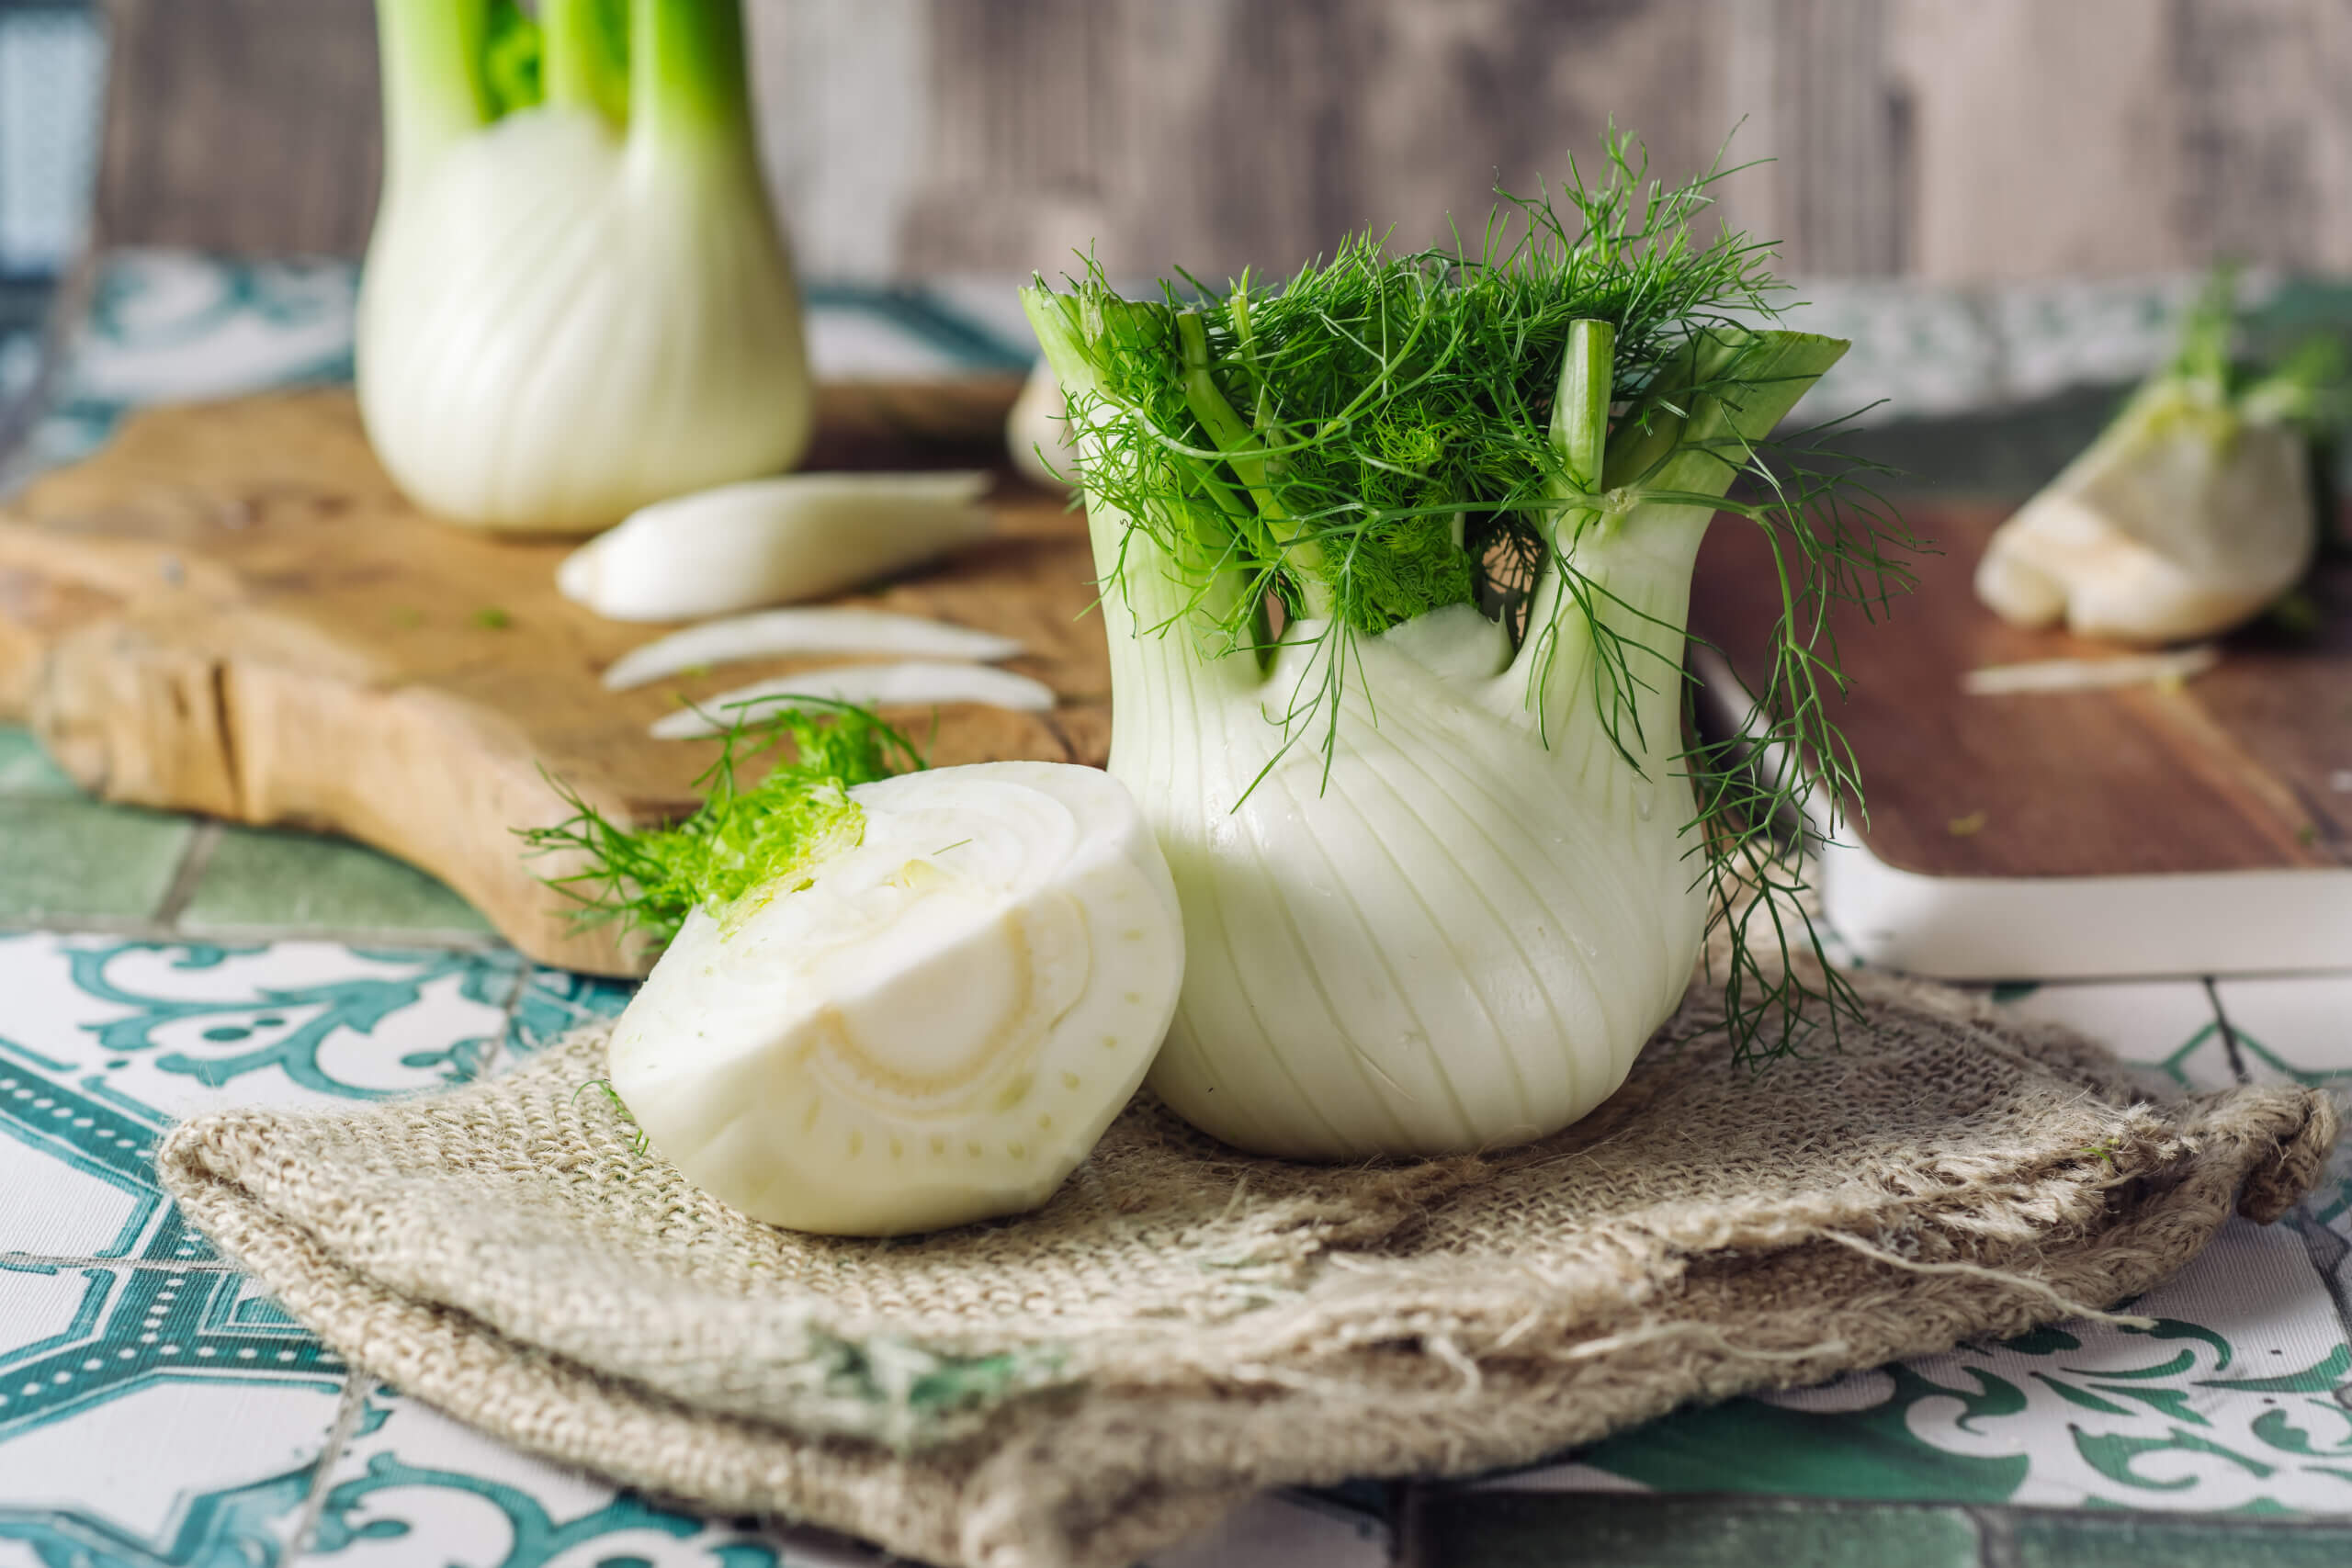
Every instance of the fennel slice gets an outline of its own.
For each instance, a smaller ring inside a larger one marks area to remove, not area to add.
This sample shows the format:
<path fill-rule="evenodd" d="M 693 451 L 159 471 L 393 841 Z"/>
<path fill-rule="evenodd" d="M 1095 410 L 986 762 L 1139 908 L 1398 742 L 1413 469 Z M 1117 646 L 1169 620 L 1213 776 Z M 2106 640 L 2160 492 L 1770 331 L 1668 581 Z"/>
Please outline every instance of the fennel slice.
<path fill-rule="evenodd" d="M 880 611 L 844 607 L 800 607 L 766 611 L 695 626 L 635 649 L 606 669 L 602 682 L 608 690 L 627 690 L 688 670 L 768 657 L 866 654 L 990 662 L 1020 655 L 1024 649 L 1014 639 L 942 621 Z"/>
<path fill-rule="evenodd" d="M 823 598 L 907 570 L 989 535 L 994 519 L 978 502 L 992 480 L 985 471 L 797 473 L 722 486 L 648 504 L 574 552 L 557 570 L 559 591 L 606 618 L 629 621 L 682 621 Z"/>
<path fill-rule="evenodd" d="M 797 698 L 868 706 L 975 703 L 1019 711 L 1051 711 L 1057 700 L 1052 689 L 1035 679 L 990 666 L 923 660 L 903 660 L 896 662 L 842 665 L 783 676 L 741 687 L 657 720 L 648 729 L 652 738 L 666 739 L 703 739 L 724 734 L 741 716 L 757 716 L 756 707 Z"/>
<path fill-rule="evenodd" d="M 2171 651 L 2097 659 L 2067 658 L 1982 667 L 1962 673 L 1962 689 L 1970 695 L 2067 693 L 2184 681 L 2212 669 L 2219 661 L 2219 651 L 2210 643 Z"/>

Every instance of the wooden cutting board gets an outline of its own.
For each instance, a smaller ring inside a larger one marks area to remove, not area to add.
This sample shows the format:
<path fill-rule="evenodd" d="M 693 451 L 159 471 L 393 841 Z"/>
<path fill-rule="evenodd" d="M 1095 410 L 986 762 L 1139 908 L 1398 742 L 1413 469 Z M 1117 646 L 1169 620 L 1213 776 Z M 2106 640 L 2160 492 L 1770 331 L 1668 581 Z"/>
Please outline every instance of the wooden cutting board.
<path fill-rule="evenodd" d="M 349 834 L 420 866 L 447 882 L 536 959 L 615 975 L 642 967 L 609 927 L 582 931 L 539 877 L 561 867 L 522 858 L 514 830 L 567 816 L 551 778 L 622 821 L 671 818 L 688 808 L 715 742 L 653 741 L 645 728 L 678 702 L 822 660 L 752 662 L 618 694 L 604 690 L 598 674 L 613 659 L 668 628 L 610 623 L 559 597 L 552 576 L 572 542 L 503 540 L 433 522 L 404 502 L 368 452 L 349 391 L 323 389 L 137 414 L 91 459 L 43 477 L 0 513 L 0 716 L 20 717 L 84 787 L 112 800 Z M 1017 637 L 1030 652 L 1009 664 L 1053 685 L 1062 704 L 1044 716 L 959 705 L 897 713 L 941 764 L 1015 757 L 1100 762 L 1108 752 L 1108 673 L 1082 524 L 1053 498 L 1003 477 L 992 500 L 1000 531 L 947 565 L 849 601 L 954 621 Z M 1001 451 L 1001 426 L 1017 382 L 947 389 L 828 389 L 812 468 L 943 466 Z"/>
<path fill-rule="evenodd" d="M 2312 582 L 2321 628 L 2305 642 L 2252 627 L 2222 641 L 2219 667 L 2182 683 L 2048 694 L 1966 695 L 1961 676 L 1980 667 L 2048 659 L 2111 657 L 2115 650 L 2058 632 L 2018 630 L 1975 601 L 1972 575 L 2007 505 L 1906 502 L 1904 520 L 1941 553 L 1917 558 L 1918 588 L 1871 620 L 1847 605 L 1830 618 L 1853 689 L 1835 716 L 1859 759 L 1869 816 L 1849 822 L 1823 866 L 1831 920 L 1870 960 L 1951 977 L 2044 977 L 2352 966 L 2352 562 L 2334 561 Z M 1752 684 L 1752 655 L 1778 611 L 1770 562 L 1757 529 L 1723 518 L 1709 535 L 1693 589 L 1692 627 L 1730 653 L 1732 669 Z"/>

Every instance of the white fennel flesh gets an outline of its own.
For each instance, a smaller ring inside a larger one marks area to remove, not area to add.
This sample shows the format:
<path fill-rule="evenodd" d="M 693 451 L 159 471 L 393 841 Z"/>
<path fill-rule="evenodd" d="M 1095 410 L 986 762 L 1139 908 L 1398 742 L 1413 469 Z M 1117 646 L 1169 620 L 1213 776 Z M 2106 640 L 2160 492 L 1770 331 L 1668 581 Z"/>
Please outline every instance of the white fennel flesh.
<path fill-rule="evenodd" d="M 1033 368 L 1007 417 L 1007 448 L 1015 469 L 1033 483 L 1050 490 L 1066 491 L 1076 486 L 1078 454 L 1065 414 L 1065 397 L 1049 362 L 1041 358 Z"/>
<path fill-rule="evenodd" d="M 682 672 L 761 658 L 877 654 L 913 658 L 991 661 L 1019 656 L 1024 649 L 1015 639 L 938 620 L 854 607 L 821 606 L 767 611 L 695 626 L 631 650 L 605 670 L 602 682 L 609 690 L 628 689 Z"/>
<path fill-rule="evenodd" d="M 1050 1198 L 1134 1093 L 1167 1029 L 1183 965 L 1183 934 L 1166 864 L 1125 788 L 1102 772 L 1067 764 L 1002 761 L 907 773 L 848 791 L 864 821 L 856 840 L 718 908 L 694 909 L 616 1027 L 610 1050 L 611 1085 L 652 1145 L 690 1179 L 755 1219 L 823 1234 L 889 1236 L 1035 1209 Z"/>
<path fill-rule="evenodd" d="M 572 553 L 558 569 L 559 591 L 607 618 L 628 621 L 684 620 L 825 597 L 915 566 L 988 536 L 993 519 L 978 502 L 990 480 L 980 471 L 896 473 L 806 473 L 725 486 L 650 504 Z"/>
<path fill-rule="evenodd" d="M 2317 521 L 2306 423 L 2325 361 L 2308 357 L 2251 384 L 2230 362 L 2231 302 L 2225 278 L 2191 314 L 2179 356 L 2139 389 L 2101 435 L 1994 534 L 1974 574 L 1979 599 L 2007 621 L 2025 626 L 2064 626 L 2075 635 L 2147 647 L 2211 637 L 2245 622 L 2289 591 L 2308 570 L 2317 544 Z"/>
<path fill-rule="evenodd" d="M 740 687 L 654 721 L 648 732 L 658 739 L 691 739 L 722 735 L 744 718 L 782 703 L 810 699 L 867 706 L 933 705 L 949 703 L 972 703 L 1020 711 L 1049 712 L 1057 701 L 1052 688 L 1031 677 L 989 666 L 912 660 L 881 663 L 831 666 Z"/>

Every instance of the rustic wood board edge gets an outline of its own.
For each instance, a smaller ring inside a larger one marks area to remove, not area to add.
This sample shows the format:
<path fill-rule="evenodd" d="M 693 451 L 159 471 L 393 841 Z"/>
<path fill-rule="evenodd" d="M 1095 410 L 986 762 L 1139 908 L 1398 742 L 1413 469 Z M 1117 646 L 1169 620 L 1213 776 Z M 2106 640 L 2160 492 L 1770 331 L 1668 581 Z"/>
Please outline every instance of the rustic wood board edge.
<path fill-rule="evenodd" d="M 404 505 L 368 455 L 346 390 L 325 389 L 138 413 L 94 457 L 43 477 L 0 513 L 0 716 L 20 717 L 76 782 L 107 800 L 346 834 L 417 865 L 447 883 L 530 957 L 569 968 L 616 976 L 642 973 L 648 954 L 612 927 L 582 928 L 540 878 L 570 869 L 560 858 L 526 863 L 514 829 L 560 822 L 572 811 L 557 784 L 623 824 L 670 817 L 692 807 L 691 781 L 711 750 L 647 740 L 643 726 L 679 694 L 603 692 L 595 677 L 610 658 L 665 628 L 606 623 L 555 595 L 551 575 L 569 541 L 500 542 L 424 520 Z M 1068 699 L 1047 716 L 944 709 L 933 741 L 935 762 L 1013 755 L 1098 762 L 1107 746 L 1107 672 L 1098 624 L 1079 619 L 1092 592 L 1081 529 L 1051 497 L 1012 490 L 1000 505 L 1001 535 L 953 569 L 887 586 L 859 601 L 987 625 L 1014 619 L 1037 657 L 1022 662 Z M 996 383 L 943 388 L 928 403 L 917 388 L 837 389 L 820 445 L 842 467 L 940 461 L 939 432 L 987 435 L 1014 388 Z M 392 629 L 384 609 L 450 593 L 452 581 L 513 609 L 510 631 L 456 624 L 424 634 Z M 705 679 L 696 697 L 771 671 L 749 665 Z"/>
<path fill-rule="evenodd" d="M 1966 695 L 1961 676 L 1973 668 L 2040 660 L 2107 658 L 2115 650 L 2057 632 L 2009 627 L 1975 601 L 1971 580 L 2004 505 L 1925 501 L 1905 505 L 1906 522 L 1941 552 L 1917 558 L 1918 590 L 1870 615 L 1842 604 L 1828 617 L 1851 687 L 1831 709 L 1858 759 L 1870 813 L 1844 829 L 1883 866 L 1928 879 L 2042 879 L 2326 872 L 2352 865 L 2352 807 L 2329 781 L 2352 761 L 2352 562 L 2330 562 L 2309 585 L 2320 611 L 2320 633 L 2298 643 L 2255 626 L 2222 640 L 2220 667 L 2174 689 L 2145 685 L 2051 694 Z M 1691 625 L 1749 682 L 1779 603 L 1770 560 L 1757 530 L 1718 525 L 1702 548 L 1692 592 Z"/>

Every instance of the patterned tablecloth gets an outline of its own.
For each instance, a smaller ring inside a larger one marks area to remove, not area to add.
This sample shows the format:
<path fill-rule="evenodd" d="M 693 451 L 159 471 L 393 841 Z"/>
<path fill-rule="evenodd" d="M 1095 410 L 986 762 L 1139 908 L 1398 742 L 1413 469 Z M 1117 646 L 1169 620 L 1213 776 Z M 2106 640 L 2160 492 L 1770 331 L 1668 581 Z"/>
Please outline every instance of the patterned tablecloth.
<path fill-rule="evenodd" d="M 527 1055 L 581 1017 L 617 1008 L 626 988 L 536 966 L 503 945 L 437 884 L 353 845 L 95 805 L 79 797 L 19 729 L 0 734 L 0 1564 L 508 1563 L 865 1563 L 865 1549 L 768 1523 L 704 1521 L 512 1451 L 351 1372 L 179 1222 L 150 1173 L 153 1147 L 172 1119 L 220 1106 L 368 1099 L 469 1080 Z M 2352 1555 L 2352 1186 L 2336 1184 L 2275 1228 L 2234 1223 L 2189 1270 L 2137 1303 L 2153 1331 L 2064 1325 L 2008 1343 L 1973 1345 L 1789 1394 L 1685 1412 L 1538 1468 L 1453 1487 L 1352 1487 L 1266 1498 L 1160 1563 L 1372 1567 L 1399 1551 L 1425 1562 L 1837 1561 L 2305 1562 Z M 353 276 L 340 263 L 237 266 L 142 252 L 108 265 L 53 412 L 2 476 L 86 452 L 128 405 L 347 375 Z M 1834 398 L 1968 414 L 2136 371 L 2160 352 L 2178 281 L 1987 300 L 1882 290 L 1827 290 L 1809 324 L 1860 340 Z M 2352 1080 L 2350 973 L 1994 989 L 1997 1001 L 2077 1027 L 2184 1086 Z M 824 373 L 917 376 L 1023 363 L 998 291 L 817 295 L 812 340 Z"/>

